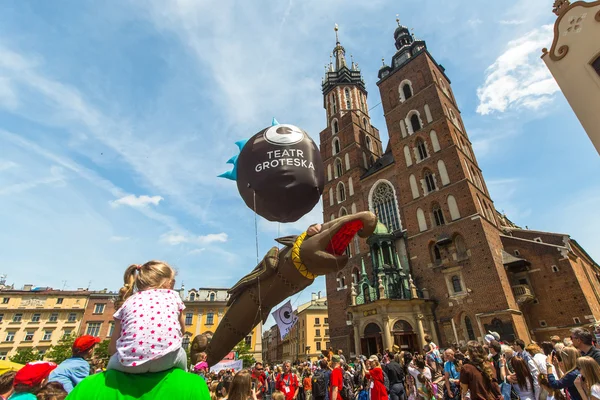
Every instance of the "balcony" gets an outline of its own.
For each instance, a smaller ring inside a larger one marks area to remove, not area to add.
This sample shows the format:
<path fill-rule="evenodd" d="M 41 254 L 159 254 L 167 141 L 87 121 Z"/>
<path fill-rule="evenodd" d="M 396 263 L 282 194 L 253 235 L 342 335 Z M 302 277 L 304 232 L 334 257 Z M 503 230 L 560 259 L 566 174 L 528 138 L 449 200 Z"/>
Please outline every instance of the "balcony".
<path fill-rule="evenodd" d="M 525 285 L 516 285 L 512 286 L 512 289 L 517 302 L 519 305 L 531 302 L 535 299 L 535 297 L 530 289 L 529 285 Z"/>

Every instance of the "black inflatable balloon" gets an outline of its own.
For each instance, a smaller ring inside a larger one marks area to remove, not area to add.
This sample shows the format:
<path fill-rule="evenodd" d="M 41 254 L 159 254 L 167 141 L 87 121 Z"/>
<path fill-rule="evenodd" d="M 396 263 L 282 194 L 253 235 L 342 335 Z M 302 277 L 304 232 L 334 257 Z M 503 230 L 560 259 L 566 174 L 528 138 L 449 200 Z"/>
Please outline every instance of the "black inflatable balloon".
<path fill-rule="evenodd" d="M 237 183 L 238 189 L 247 206 L 269 221 L 288 222 L 296 221 L 311 210 L 318 203 L 324 187 L 324 170 L 319 149 L 305 131 L 293 125 L 279 124 L 267 128 L 254 135 L 243 147 L 237 160 Z"/>

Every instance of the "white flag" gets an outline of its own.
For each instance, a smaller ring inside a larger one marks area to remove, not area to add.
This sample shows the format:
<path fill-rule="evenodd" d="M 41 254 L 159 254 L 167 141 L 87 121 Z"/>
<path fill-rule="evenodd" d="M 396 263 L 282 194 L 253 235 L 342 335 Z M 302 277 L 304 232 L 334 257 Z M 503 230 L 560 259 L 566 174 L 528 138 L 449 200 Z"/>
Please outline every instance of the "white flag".
<path fill-rule="evenodd" d="M 290 300 L 272 314 L 279 328 L 280 332 L 281 340 L 285 337 L 298 320 L 297 315 L 293 311 Z"/>

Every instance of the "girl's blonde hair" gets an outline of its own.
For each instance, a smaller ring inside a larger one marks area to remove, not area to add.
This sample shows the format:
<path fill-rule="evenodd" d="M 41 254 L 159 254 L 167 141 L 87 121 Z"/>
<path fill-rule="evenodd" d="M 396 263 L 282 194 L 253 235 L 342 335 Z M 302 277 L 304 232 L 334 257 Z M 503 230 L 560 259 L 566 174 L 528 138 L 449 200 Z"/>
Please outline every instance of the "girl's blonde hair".
<path fill-rule="evenodd" d="M 115 307 L 118 308 L 134 293 L 134 289 L 137 291 L 142 291 L 154 288 L 163 288 L 165 284 L 174 280 L 175 276 L 175 270 L 166 263 L 161 261 L 151 260 L 142 265 L 138 265 L 134 264 L 129 266 L 124 273 L 124 286 L 120 289 L 118 298 L 115 302 Z"/>
<path fill-rule="evenodd" d="M 565 374 L 577 368 L 577 361 L 580 356 L 580 352 L 575 347 L 567 346 L 562 349 L 560 353 L 563 363 L 565 371 Z"/>
<path fill-rule="evenodd" d="M 592 386 L 596 384 L 600 383 L 600 367 L 596 361 L 592 358 L 588 356 L 577 358 L 576 365 L 583 377 L 585 378 L 584 383 L 587 387 L 587 392 L 590 393 Z"/>

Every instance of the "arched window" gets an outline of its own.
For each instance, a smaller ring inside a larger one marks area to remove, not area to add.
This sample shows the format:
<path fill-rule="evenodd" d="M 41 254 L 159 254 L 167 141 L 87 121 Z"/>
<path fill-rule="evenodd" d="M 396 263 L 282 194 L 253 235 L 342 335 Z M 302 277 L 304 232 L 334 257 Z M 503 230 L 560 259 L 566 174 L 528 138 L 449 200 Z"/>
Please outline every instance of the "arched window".
<path fill-rule="evenodd" d="M 345 184 L 344 186 L 343 182 L 339 182 L 337 186 L 337 199 L 338 203 L 345 201 L 346 199 Z"/>
<path fill-rule="evenodd" d="M 427 225 L 424 212 L 423 211 L 421 208 L 418 208 L 417 211 L 417 218 L 420 232 L 421 231 L 422 232 L 427 230 Z"/>
<path fill-rule="evenodd" d="M 439 246 L 435 244 L 432 244 L 431 248 L 431 252 L 432 260 L 434 264 L 440 264 L 442 260 L 441 253 Z"/>
<path fill-rule="evenodd" d="M 462 290 L 462 286 L 460 278 L 458 275 L 453 275 L 455 276 L 452 276 L 451 280 L 454 293 L 460 293 L 464 290 Z"/>
<path fill-rule="evenodd" d="M 450 181 L 447 170 L 445 164 L 443 160 L 439 160 L 437 164 L 440 178 L 443 186 L 447 185 L 451 182 Z"/>
<path fill-rule="evenodd" d="M 358 213 L 357 212 L 356 204 L 354 203 L 352 203 L 351 209 L 351 213 L 354 214 Z"/>
<path fill-rule="evenodd" d="M 432 192 L 436 190 L 436 186 L 435 181 L 433 174 L 429 171 L 424 172 L 424 178 L 426 185 L 426 186 L 428 193 Z"/>
<path fill-rule="evenodd" d="M 366 118 L 363 118 L 363 126 L 366 131 L 368 126 L 367 120 Z"/>
<path fill-rule="evenodd" d="M 345 156 L 345 166 L 347 172 L 350 168 L 350 158 L 349 153 L 346 153 Z"/>
<path fill-rule="evenodd" d="M 412 173 L 409 177 L 409 181 L 411 189 L 411 191 L 413 199 L 414 199 L 418 198 L 420 194 L 415 176 Z"/>
<path fill-rule="evenodd" d="M 329 190 L 329 195 L 330 205 L 331 207 L 334 203 L 334 195 L 332 189 Z"/>
<path fill-rule="evenodd" d="M 407 83 L 406 83 L 402 86 L 402 90 L 404 95 L 404 99 L 406 100 L 412 97 L 413 94 L 410 85 Z"/>
<path fill-rule="evenodd" d="M 410 119 L 411 125 L 413 132 L 416 132 L 420 130 L 421 128 L 421 124 L 419 118 L 417 114 L 413 114 Z"/>
<path fill-rule="evenodd" d="M 343 168 L 341 160 L 338 157 L 335 161 L 334 175 L 336 179 L 337 178 L 340 177 L 343 173 Z"/>
<path fill-rule="evenodd" d="M 332 106 L 333 114 L 337 113 L 337 108 L 336 99 L 334 94 L 330 94 L 332 95 L 330 97 Z"/>
<path fill-rule="evenodd" d="M 470 319 L 467 315 L 465 318 L 465 326 L 467 333 L 468 340 L 475 340 L 475 336 L 472 324 Z"/>
<path fill-rule="evenodd" d="M 401 229 L 400 221 L 394 191 L 391 185 L 386 182 L 380 182 L 373 190 L 371 199 L 372 209 L 378 216 L 380 221 L 392 232 Z"/>
<path fill-rule="evenodd" d="M 419 159 L 419 161 L 421 161 L 428 157 L 428 154 L 426 146 L 423 140 L 419 138 L 416 142 L 417 152 Z"/>
<path fill-rule="evenodd" d="M 459 258 L 465 257 L 467 254 L 467 250 L 466 245 L 464 239 L 461 235 L 456 235 L 453 240 L 456 253 Z"/>
<path fill-rule="evenodd" d="M 328 181 L 331 181 L 332 179 L 332 171 L 331 164 L 328 164 L 327 167 L 327 175 Z"/>
<path fill-rule="evenodd" d="M 340 141 L 337 137 L 333 139 L 332 145 L 333 149 L 332 148 L 333 154 L 334 155 L 335 155 L 339 153 L 341 149 Z"/>
<path fill-rule="evenodd" d="M 196 294 L 192 292 L 192 293 L 189 294 L 189 297 L 190 301 L 195 301 L 196 297 Z"/>
<path fill-rule="evenodd" d="M 365 108 L 364 95 L 361 93 L 359 93 L 359 97 L 361 108 L 364 112 Z"/>
<path fill-rule="evenodd" d="M 353 107 L 351 107 L 351 103 L 350 90 L 347 88 L 346 87 L 344 91 L 345 93 L 346 108 L 349 110 Z"/>
<path fill-rule="evenodd" d="M 345 207 L 341 207 L 339 212 L 339 216 L 342 217 L 348 215 L 348 213 Z"/>
<path fill-rule="evenodd" d="M 404 152 L 406 164 L 407 168 L 408 167 L 412 165 L 412 159 L 409 148 L 408 146 L 404 146 Z"/>
<path fill-rule="evenodd" d="M 447 202 L 450 213 L 451 218 L 453 221 L 458 219 L 460 218 L 460 214 L 455 197 L 451 195 L 449 195 L 447 199 Z"/>
<path fill-rule="evenodd" d="M 370 137 L 369 136 L 365 136 L 365 141 L 367 149 L 372 152 L 372 142 Z"/>
<path fill-rule="evenodd" d="M 433 120 L 429 105 L 427 104 L 425 104 L 424 107 L 427 123 L 431 123 Z"/>
<path fill-rule="evenodd" d="M 435 205 L 433 208 L 433 212 L 434 220 L 436 226 L 440 226 L 445 224 L 443 213 L 439 205 Z"/>
<path fill-rule="evenodd" d="M 437 136 L 436 132 L 433 129 L 430 133 L 430 137 L 432 144 L 433 151 L 436 152 L 440 151 L 440 145 Z"/>
<path fill-rule="evenodd" d="M 353 284 L 358 284 L 359 280 L 360 280 L 359 275 L 358 269 L 356 268 L 354 268 L 352 272 L 352 276 Z"/>
<path fill-rule="evenodd" d="M 333 134 L 336 135 L 339 131 L 339 126 L 337 120 L 334 120 L 332 124 Z"/>
<path fill-rule="evenodd" d="M 343 289 L 345 286 L 345 279 L 344 275 L 340 272 L 337 276 L 336 281 L 337 279 L 337 288 L 339 289 Z"/>
<path fill-rule="evenodd" d="M 210 302 L 215 301 L 215 293 L 211 293 L 209 297 L 209 300 L 212 301 Z"/>
<path fill-rule="evenodd" d="M 330 217 L 330 221 L 333 221 L 335 219 L 335 215 L 333 214 L 331 214 Z"/>

